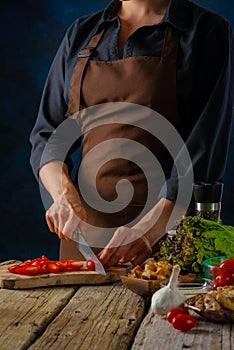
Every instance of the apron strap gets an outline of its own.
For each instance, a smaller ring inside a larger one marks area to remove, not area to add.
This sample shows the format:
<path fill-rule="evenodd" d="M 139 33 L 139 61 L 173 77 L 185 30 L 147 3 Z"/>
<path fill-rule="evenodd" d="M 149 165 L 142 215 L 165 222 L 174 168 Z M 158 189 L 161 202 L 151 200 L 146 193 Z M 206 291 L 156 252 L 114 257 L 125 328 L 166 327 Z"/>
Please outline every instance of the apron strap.
<path fill-rule="evenodd" d="M 78 55 L 78 60 L 75 66 L 71 80 L 70 85 L 70 97 L 71 95 L 71 90 L 73 90 L 72 96 L 73 94 L 74 98 L 74 99 L 69 99 L 69 102 L 67 111 L 65 115 L 67 117 L 71 116 L 74 112 L 74 100 L 75 100 L 75 105 L 79 107 L 77 111 L 75 112 L 78 112 L 81 108 L 81 90 L 82 82 L 85 70 L 93 52 L 98 45 L 104 33 L 105 29 L 104 29 L 99 33 L 97 34 L 92 37 L 87 45 L 87 47 L 81 50 Z"/>

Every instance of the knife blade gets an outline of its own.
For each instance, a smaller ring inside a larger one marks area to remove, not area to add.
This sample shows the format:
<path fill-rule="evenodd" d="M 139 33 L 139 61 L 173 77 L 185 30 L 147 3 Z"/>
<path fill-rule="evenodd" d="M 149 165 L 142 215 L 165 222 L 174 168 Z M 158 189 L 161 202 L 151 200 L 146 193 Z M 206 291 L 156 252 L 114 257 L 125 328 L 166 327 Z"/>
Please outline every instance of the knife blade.
<path fill-rule="evenodd" d="M 82 255 L 88 260 L 93 260 L 95 264 L 95 271 L 102 275 L 106 275 L 106 272 L 103 266 L 97 257 L 84 238 L 83 239 L 82 233 L 79 227 L 77 226 L 72 235 L 71 239 L 77 242 L 78 244 L 77 246 Z"/>

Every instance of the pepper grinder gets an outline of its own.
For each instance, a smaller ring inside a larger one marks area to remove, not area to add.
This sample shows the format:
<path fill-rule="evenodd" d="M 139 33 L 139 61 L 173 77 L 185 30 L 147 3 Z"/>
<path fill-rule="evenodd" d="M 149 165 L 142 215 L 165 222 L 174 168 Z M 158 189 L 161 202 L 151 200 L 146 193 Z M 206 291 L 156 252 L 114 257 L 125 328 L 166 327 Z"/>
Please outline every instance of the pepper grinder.
<path fill-rule="evenodd" d="M 202 218 L 211 220 L 216 221 L 220 219 L 221 209 L 221 204 L 223 189 L 223 183 L 219 182 L 211 183 L 199 182 L 193 184 L 193 193 L 195 201 L 195 212 L 196 216 L 198 216 Z"/>

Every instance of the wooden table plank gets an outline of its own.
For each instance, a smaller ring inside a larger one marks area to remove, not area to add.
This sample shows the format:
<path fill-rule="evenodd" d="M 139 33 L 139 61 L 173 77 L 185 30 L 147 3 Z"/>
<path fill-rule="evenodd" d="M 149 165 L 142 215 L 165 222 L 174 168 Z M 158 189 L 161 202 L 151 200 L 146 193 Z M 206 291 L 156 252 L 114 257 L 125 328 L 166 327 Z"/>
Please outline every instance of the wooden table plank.
<path fill-rule="evenodd" d="M 217 350 L 232 350 L 234 347 L 234 325 L 229 323 L 223 324 L 205 321 L 198 316 L 194 316 L 199 320 L 196 327 L 187 332 L 181 332 L 174 329 L 165 318 L 155 315 L 154 316 L 149 312 L 141 324 L 134 341 L 131 350 L 176 350 L 188 349 L 195 350 L 204 350 L 208 349 Z"/>
<path fill-rule="evenodd" d="M 120 283 L 114 283 L 113 285 L 97 286 L 89 286 L 81 287 L 63 310 L 49 326 L 39 339 L 28 349 L 33 350 L 56 350 L 60 349 L 73 350 L 79 349 L 80 350 L 107 350 L 111 349 L 115 350 L 126 350 L 131 346 L 132 340 L 140 323 L 144 316 L 147 306 L 144 299 L 128 290 Z"/>
<path fill-rule="evenodd" d="M 0 289 L 0 350 L 22 350 L 27 349 L 38 336 L 68 302 L 76 292 L 77 288 L 73 287 L 56 287 L 52 288 L 41 288 L 29 290 L 12 290 Z"/>

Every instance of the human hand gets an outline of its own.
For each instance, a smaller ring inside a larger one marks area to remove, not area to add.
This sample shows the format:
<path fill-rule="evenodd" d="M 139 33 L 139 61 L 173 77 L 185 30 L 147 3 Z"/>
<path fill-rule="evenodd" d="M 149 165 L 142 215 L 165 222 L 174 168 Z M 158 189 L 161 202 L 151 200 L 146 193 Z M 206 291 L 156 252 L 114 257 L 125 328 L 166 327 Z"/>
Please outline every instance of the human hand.
<path fill-rule="evenodd" d="M 152 251 L 150 244 L 147 238 L 143 235 L 141 231 L 135 229 L 131 229 L 123 226 L 118 228 L 115 232 L 111 240 L 106 246 L 98 255 L 98 257 L 102 263 L 106 268 L 114 265 L 118 263 L 125 263 L 130 262 L 134 265 L 141 264 L 151 255 Z"/>
<path fill-rule="evenodd" d="M 57 197 L 51 207 L 47 210 L 46 215 L 46 220 L 50 231 L 56 233 L 60 239 L 70 240 L 69 236 L 70 237 L 78 225 L 82 226 L 81 220 L 86 220 L 86 211 L 82 206 L 77 192 L 75 188 L 71 188 L 67 193 Z M 83 230 L 81 226 L 81 230 Z"/>

